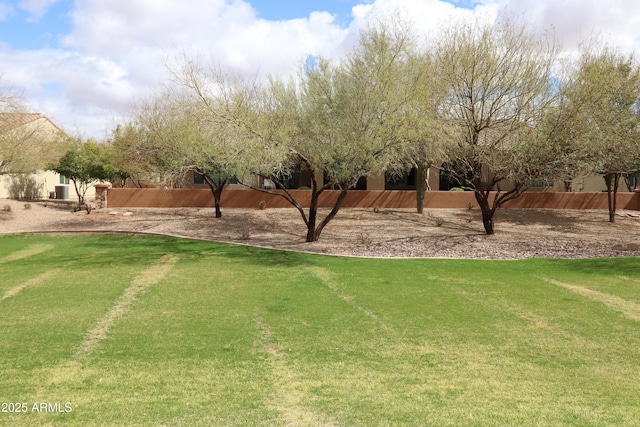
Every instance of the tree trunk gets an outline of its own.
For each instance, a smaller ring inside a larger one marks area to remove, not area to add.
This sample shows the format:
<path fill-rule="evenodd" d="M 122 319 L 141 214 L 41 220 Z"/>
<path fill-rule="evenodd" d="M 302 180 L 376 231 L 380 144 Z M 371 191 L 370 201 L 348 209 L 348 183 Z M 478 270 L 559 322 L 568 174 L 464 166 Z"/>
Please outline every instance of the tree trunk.
<path fill-rule="evenodd" d="M 607 189 L 607 193 L 609 217 L 609 222 L 614 223 L 615 221 L 615 216 L 617 205 L 617 192 L 620 178 L 621 174 L 617 173 L 612 173 L 610 174 L 605 174 L 604 177 Z"/>
<path fill-rule="evenodd" d="M 307 231 L 306 242 L 313 242 L 318 240 L 319 236 L 320 235 L 316 236 L 316 231 L 317 211 L 318 207 L 319 193 L 313 188 L 310 204 L 308 216 L 307 227 Z"/>
<path fill-rule="evenodd" d="M 332 209 L 330 213 L 325 217 L 321 223 L 317 228 L 314 233 L 314 241 L 318 240 L 322 231 L 327 224 L 334 218 L 341 207 L 342 203 L 346 196 L 348 191 L 348 186 L 343 184 L 340 187 L 341 192 Z"/>
<path fill-rule="evenodd" d="M 223 186 L 218 186 L 218 187 L 214 192 L 213 190 L 215 209 L 215 218 L 221 218 L 222 216 L 220 202 L 222 190 Z"/>
<path fill-rule="evenodd" d="M 211 189 L 214 199 L 215 211 L 215 218 L 220 218 L 222 217 L 220 200 L 221 202 L 221 195 L 225 185 L 226 185 L 227 179 L 223 179 L 216 183 L 209 175 L 205 173 L 201 173 L 205 181 Z"/>
<path fill-rule="evenodd" d="M 477 201 L 482 213 L 482 220 L 486 235 L 490 235 L 494 234 L 494 227 L 493 216 L 495 212 L 495 209 L 490 208 L 488 199 L 489 193 L 487 192 L 486 194 L 480 191 L 476 190 L 474 192 Z"/>
<path fill-rule="evenodd" d="M 79 200 L 78 205 L 79 207 L 83 206 L 84 202 L 84 192 L 79 189 L 77 182 L 75 179 L 72 179 L 72 181 L 74 185 L 75 190 Z M 82 183 L 81 186 L 82 188 Z"/>
<path fill-rule="evenodd" d="M 417 212 L 422 215 L 424 208 L 424 200 L 425 196 L 426 186 L 427 173 L 428 167 L 424 165 L 419 165 L 417 169 L 416 184 L 416 192 Z"/>

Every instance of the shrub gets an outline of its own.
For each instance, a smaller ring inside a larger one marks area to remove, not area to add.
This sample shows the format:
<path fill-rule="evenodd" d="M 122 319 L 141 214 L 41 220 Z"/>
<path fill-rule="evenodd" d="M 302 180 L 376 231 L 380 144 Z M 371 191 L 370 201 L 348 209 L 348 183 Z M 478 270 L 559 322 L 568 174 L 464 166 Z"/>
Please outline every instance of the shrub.
<path fill-rule="evenodd" d="M 24 209 L 26 210 L 30 210 L 31 208 L 31 204 L 29 203 L 25 203 L 24 205 Z"/>
<path fill-rule="evenodd" d="M 38 183 L 34 176 L 30 174 L 18 174 L 10 176 L 9 194 L 10 198 L 18 200 L 22 199 L 25 200 L 32 200 L 41 198 L 41 192 L 43 188 L 43 185 Z"/>
<path fill-rule="evenodd" d="M 238 235 L 238 239 L 243 241 L 250 240 L 251 236 L 253 230 L 251 226 L 248 226 L 244 227 L 240 230 Z"/>
<path fill-rule="evenodd" d="M 11 212 L 11 210 L 12 210 L 10 205 L 4 205 L 2 211 L 5 212 Z"/>
<path fill-rule="evenodd" d="M 360 232 L 356 237 L 356 240 L 357 244 L 365 247 L 368 248 L 372 245 L 373 241 L 373 240 L 369 233 L 364 232 Z"/>

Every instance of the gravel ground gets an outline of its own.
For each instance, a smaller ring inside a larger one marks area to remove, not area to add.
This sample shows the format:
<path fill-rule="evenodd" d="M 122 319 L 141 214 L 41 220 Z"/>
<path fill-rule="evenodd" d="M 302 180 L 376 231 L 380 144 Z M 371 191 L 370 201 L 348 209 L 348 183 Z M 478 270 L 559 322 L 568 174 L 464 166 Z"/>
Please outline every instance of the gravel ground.
<path fill-rule="evenodd" d="M 298 212 L 293 209 L 269 209 L 265 210 L 223 209 L 223 218 L 215 219 L 213 209 L 197 208 L 155 209 L 104 209 L 71 213 L 68 205 L 49 201 L 29 203 L 3 199 L 0 203 L 0 233 L 37 232 L 129 232 L 157 234 L 324 254 L 371 257 L 422 258 L 511 259 L 538 257 L 571 258 L 586 258 L 610 256 L 640 256 L 640 211 L 620 211 L 614 224 L 609 223 L 607 211 L 581 210 L 504 209 L 496 214 L 496 234 L 489 236 L 484 234 L 479 211 L 463 209 L 432 209 L 421 215 L 410 210 L 384 209 L 377 213 L 370 209 L 343 209 L 324 230 L 319 242 L 304 243 L 306 228 Z"/>

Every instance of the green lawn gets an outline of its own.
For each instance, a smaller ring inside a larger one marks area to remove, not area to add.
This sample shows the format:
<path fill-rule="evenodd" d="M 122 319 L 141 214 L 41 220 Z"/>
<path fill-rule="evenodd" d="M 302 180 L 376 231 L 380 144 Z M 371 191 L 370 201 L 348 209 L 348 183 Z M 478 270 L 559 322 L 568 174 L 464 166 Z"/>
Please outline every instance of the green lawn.
<path fill-rule="evenodd" d="M 640 426 L 640 259 L 485 261 L 435 260 L 366 260 L 307 255 L 157 237 L 0 235 L 0 425 L 240 425 L 307 425 L 374 426 L 382 425 L 487 426 Z"/>

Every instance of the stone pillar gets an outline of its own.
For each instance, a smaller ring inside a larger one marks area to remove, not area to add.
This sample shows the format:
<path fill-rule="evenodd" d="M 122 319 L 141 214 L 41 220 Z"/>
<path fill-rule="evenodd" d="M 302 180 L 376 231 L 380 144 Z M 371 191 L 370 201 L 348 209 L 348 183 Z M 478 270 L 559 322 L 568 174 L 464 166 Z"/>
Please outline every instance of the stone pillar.
<path fill-rule="evenodd" d="M 95 209 L 107 208 L 107 190 L 110 186 L 107 184 L 94 184 L 95 192 Z"/>

